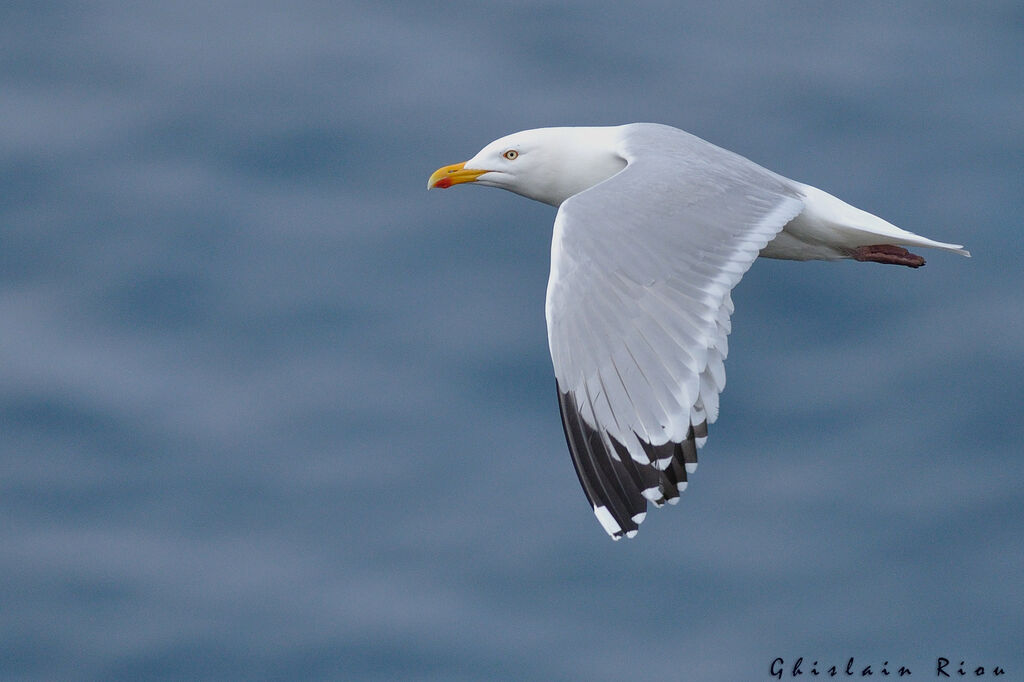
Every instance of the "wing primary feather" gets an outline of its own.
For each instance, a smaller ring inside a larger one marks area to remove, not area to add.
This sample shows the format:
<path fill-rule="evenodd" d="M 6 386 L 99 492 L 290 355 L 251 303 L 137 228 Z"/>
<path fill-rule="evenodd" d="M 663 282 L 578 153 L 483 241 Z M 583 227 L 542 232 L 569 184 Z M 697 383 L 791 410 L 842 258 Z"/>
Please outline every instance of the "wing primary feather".
<path fill-rule="evenodd" d="M 671 494 L 666 497 L 670 503 L 674 503 L 678 501 L 680 492 L 679 485 L 681 482 L 684 486 L 687 482 L 687 476 L 685 467 L 680 464 L 678 453 L 673 459 L 669 466 L 663 473 L 663 480 L 662 484 L 667 491 Z M 677 451 L 679 447 L 677 444 Z"/>
<path fill-rule="evenodd" d="M 642 444 L 649 457 L 659 461 L 667 461 L 664 469 L 658 469 L 659 481 L 659 487 L 662 493 L 663 501 L 671 502 L 679 497 L 679 492 L 676 485 L 678 478 L 674 479 L 670 472 L 675 464 L 677 467 L 676 457 L 679 450 L 678 444 L 670 441 L 662 445 L 654 446 L 646 443 Z"/>
<path fill-rule="evenodd" d="M 698 462 L 698 457 L 695 430 L 691 430 L 687 439 L 680 444 L 680 450 L 678 459 L 680 460 L 684 468 L 684 472 L 691 473 L 696 470 Z M 706 435 L 706 423 L 704 431 Z M 685 473 L 683 480 L 685 480 Z"/>
<path fill-rule="evenodd" d="M 677 488 L 679 483 L 688 483 L 688 474 L 683 463 L 684 459 L 683 449 L 686 443 L 677 444 L 677 453 L 672 462 L 670 467 L 665 472 L 666 475 Z"/>
<path fill-rule="evenodd" d="M 629 393 L 627 386 L 617 365 L 614 357 L 609 358 L 609 362 L 619 381 L 623 389 L 624 394 L 626 398 L 630 403 L 633 413 L 638 415 L 641 414 Z M 647 433 L 646 428 L 642 421 L 638 422 L 638 425 L 644 430 L 647 440 L 650 440 L 650 435 Z M 643 442 L 643 438 L 641 438 L 641 442 Z"/>
<path fill-rule="evenodd" d="M 605 530 L 615 539 L 635 532 L 638 526 L 633 517 L 645 512 L 647 508 L 638 492 L 639 501 L 634 500 L 632 505 L 628 505 L 629 496 L 620 488 L 614 489 L 619 482 L 612 464 L 613 459 L 600 444 L 600 435 L 588 426 L 580 416 L 578 406 L 570 392 L 563 392 L 558 386 L 559 404 L 564 431 L 578 478 L 595 513 Z M 593 452 L 592 443 L 599 445 L 605 455 L 604 461 Z M 624 466 L 621 474 L 628 476 Z"/>
<path fill-rule="evenodd" d="M 617 493 L 630 514 L 630 518 L 646 512 L 646 504 L 644 500 L 625 467 L 615 454 L 607 446 L 607 442 L 598 430 L 589 429 L 583 424 L 590 450 L 606 481 L 612 485 L 612 491 Z M 593 408 L 589 388 L 585 385 L 587 400 L 593 414 Z"/>
<path fill-rule="evenodd" d="M 638 420 L 648 435 L 649 439 L 653 440 L 651 432 L 663 431 L 667 429 L 671 414 L 665 405 L 665 401 L 661 397 L 654 381 L 649 377 L 642 364 L 638 359 L 630 346 L 626 344 L 624 349 L 641 377 L 647 385 L 660 412 L 652 415 L 653 422 L 648 425 L 642 419 Z M 655 354 L 656 361 L 660 362 Z"/>
<path fill-rule="evenodd" d="M 602 376 L 599 372 L 597 378 L 601 389 L 601 393 L 609 410 L 617 430 L 621 429 L 614 408 L 611 403 L 607 389 Z"/>
<path fill-rule="evenodd" d="M 614 447 L 616 453 L 634 482 L 643 497 L 659 505 L 663 500 L 662 496 L 654 492 L 659 490 L 660 474 L 656 468 L 648 464 L 641 464 L 631 457 L 625 446 L 607 434 L 605 435 Z"/>
<path fill-rule="evenodd" d="M 590 462 L 581 458 L 584 435 L 581 430 L 577 419 L 572 413 L 576 406 L 570 404 L 571 399 L 570 394 L 558 391 L 560 413 L 564 432 L 574 466 L 581 485 L 588 500 L 593 508 L 600 506 L 602 502 L 593 482 L 597 477 Z"/>

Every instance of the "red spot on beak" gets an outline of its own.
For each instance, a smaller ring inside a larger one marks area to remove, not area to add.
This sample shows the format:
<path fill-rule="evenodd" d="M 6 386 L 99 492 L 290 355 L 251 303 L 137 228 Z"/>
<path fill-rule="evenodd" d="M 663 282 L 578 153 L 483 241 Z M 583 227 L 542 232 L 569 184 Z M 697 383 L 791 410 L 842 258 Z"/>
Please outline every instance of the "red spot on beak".
<path fill-rule="evenodd" d="M 452 183 L 451 179 L 447 177 L 443 177 L 434 184 L 434 187 L 439 188 L 445 189 L 451 187 Z"/>

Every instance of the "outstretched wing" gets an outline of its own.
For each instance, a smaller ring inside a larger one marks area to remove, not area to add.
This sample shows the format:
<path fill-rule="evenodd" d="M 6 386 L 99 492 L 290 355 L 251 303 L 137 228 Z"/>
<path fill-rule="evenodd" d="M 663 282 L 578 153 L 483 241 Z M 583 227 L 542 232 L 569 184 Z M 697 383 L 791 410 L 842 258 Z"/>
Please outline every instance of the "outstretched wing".
<path fill-rule="evenodd" d="M 624 126 L 619 151 L 628 164 L 619 174 L 563 202 L 555 220 L 546 307 L 549 340 L 566 437 L 581 484 L 601 524 L 613 538 L 634 535 L 650 501 L 658 505 L 676 501 L 697 463 L 697 449 L 707 438 L 707 425 L 717 419 L 718 395 L 725 386 L 724 366 L 732 307 L 730 293 L 762 249 L 804 206 L 790 182 L 739 156 L 676 129 L 648 124 Z"/>

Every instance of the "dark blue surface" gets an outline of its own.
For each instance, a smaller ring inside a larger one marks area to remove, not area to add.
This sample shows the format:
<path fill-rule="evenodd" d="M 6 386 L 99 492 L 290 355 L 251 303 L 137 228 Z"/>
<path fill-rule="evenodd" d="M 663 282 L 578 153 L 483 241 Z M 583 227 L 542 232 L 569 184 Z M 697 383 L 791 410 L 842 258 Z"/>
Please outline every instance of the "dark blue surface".
<path fill-rule="evenodd" d="M 901 665 L 930 678 L 938 656 L 1024 675 L 1024 458 L 1024 270 L 1021 266 L 1024 159 L 1024 9 L 1007 3 L 773 3 L 741 4 L 517 3 L 501 9 L 482 3 L 177 3 L 158 10 L 127 3 L 6 3 L 0 13 L 0 337 L 0 675 L 5 679 L 767 679 L 772 658 Z M 643 120 L 674 124 L 931 238 L 966 243 L 975 258 L 932 252 L 922 271 L 851 263 L 758 262 L 738 288 L 722 414 L 680 506 L 651 513 L 635 541 L 611 543 L 588 509 L 565 450 L 546 345 L 543 306 L 553 209 L 499 191 L 424 192 L 429 173 L 512 131 L 543 125 L 611 124 Z"/>

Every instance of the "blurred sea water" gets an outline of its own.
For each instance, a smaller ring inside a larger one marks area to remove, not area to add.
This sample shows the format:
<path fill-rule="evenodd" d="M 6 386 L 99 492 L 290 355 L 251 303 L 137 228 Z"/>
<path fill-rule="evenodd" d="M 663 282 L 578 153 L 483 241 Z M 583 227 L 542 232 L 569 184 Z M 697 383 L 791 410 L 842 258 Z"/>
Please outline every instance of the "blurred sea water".
<path fill-rule="evenodd" d="M 769 679 L 772 659 L 906 666 L 918 677 L 934 676 L 936 657 L 1023 674 L 1024 459 L 1024 311 L 1020 216 L 1024 210 L 1024 8 L 1018 3 L 514 3 L 182 3 L 160 7 L 112 1 L 6 5 L 0 11 L 0 673 L 2 679 Z M 637 539 L 612 544 L 594 520 L 572 470 L 559 422 L 542 312 L 554 210 L 506 193 L 463 188 L 426 194 L 426 176 L 511 131 L 545 125 L 618 124 L 641 119 L 676 125 L 931 238 L 967 244 L 973 259 L 931 252 L 922 271 L 849 263 L 757 262 L 738 287 L 722 412 L 681 505 L 651 513 Z"/>

